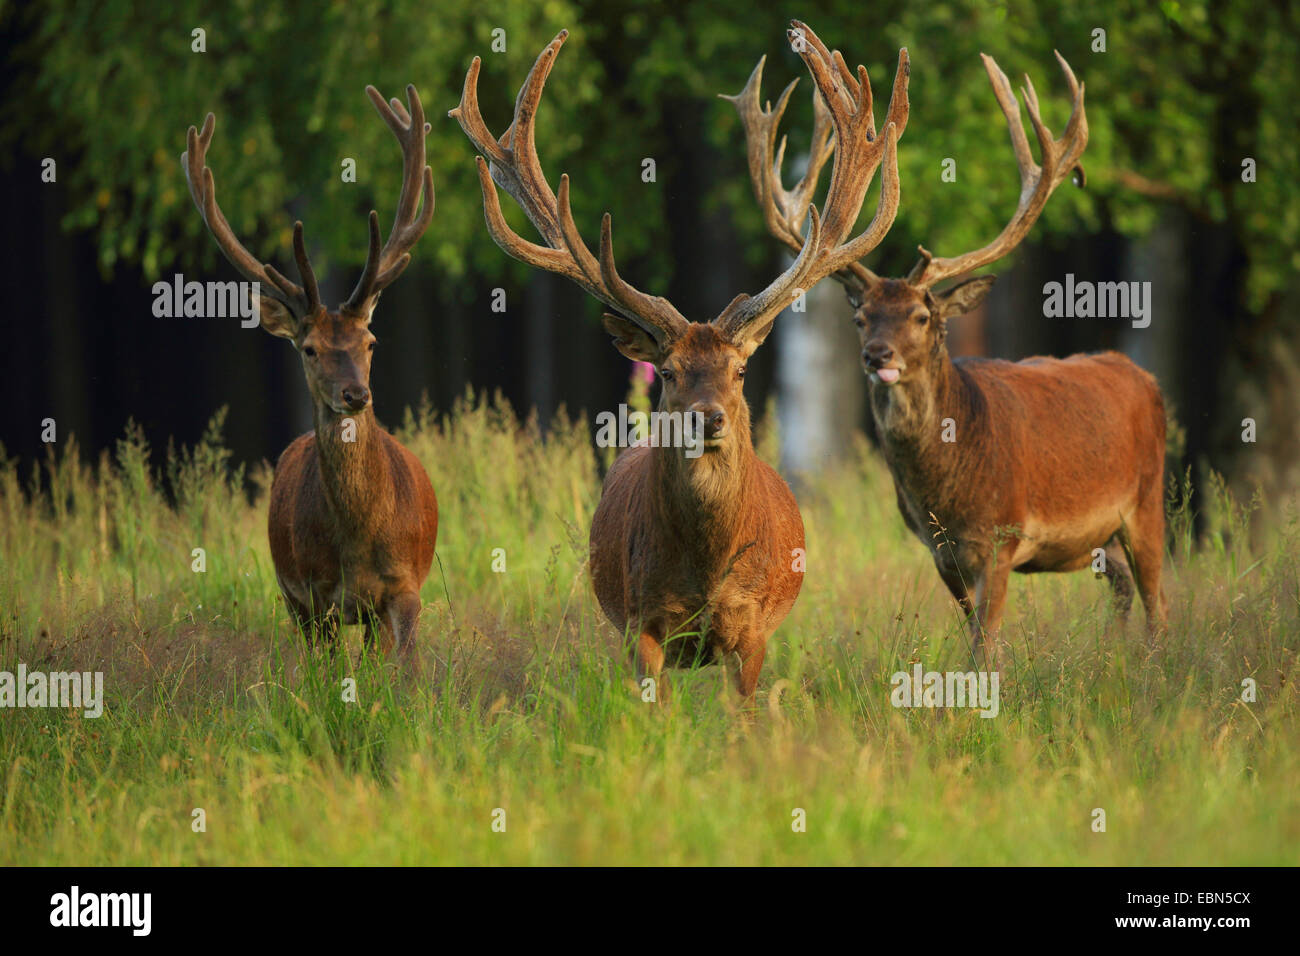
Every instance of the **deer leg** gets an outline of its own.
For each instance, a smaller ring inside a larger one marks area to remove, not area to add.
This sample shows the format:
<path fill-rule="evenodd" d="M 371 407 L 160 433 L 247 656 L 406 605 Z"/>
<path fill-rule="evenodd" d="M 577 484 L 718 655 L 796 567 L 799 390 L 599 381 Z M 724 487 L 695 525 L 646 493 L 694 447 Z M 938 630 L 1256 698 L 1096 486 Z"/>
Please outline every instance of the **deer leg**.
<path fill-rule="evenodd" d="M 398 655 L 405 661 L 413 658 L 418 619 L 422 606 L 418 592 L 403 592 L 389 601 L 382 622 L 384 642 L 381 646 L 385 654 L 392 649 L 395 640 Z"/>
<path fill-rule="evenodd" d="M 1124 549 L 1121 533 L 1117 533 L 1104 545 L 1105 563 L 1104 575 L 1112 592 L 1112 604 L 1122 623 L 1127 620 L 1134 598 L 1134 579 Z"/>
<path fill-rule="evenodd" d="M 362 627 L 363 646 L 367 652 L 373 650 L 377 641 L 382 652 L 386 653 L 392 645 L 392 636 L 389 630 L 386 618 L 377 608 L 368 606 L 358 610 L 357 621 Z"/>
<path fill-rule="evenodd" d="M 306 636 L 310 642 L 314 625 L 314 617 L 308 607 L 281 586 L 282 596 L 298 630 Z"/>
<path fill-rule="evenodd" d="M 305 608 L 295 614 L 298 618 L 298 623 L 311 651 L 323 647 L 329 659 L 333 661 L 339 640 L 339 611 L 337 607 L 331 607 L 323 611 L 315 613 Z"/>
<path fill-rule="evenodd" d="M 972 652 L 977 663 L 980 658 L 980 650 L 984 649 L 986 664 L 990 668 L 995 666 L 999 655 L 998 639 L 1011 566 L 1005 555 L 999 555 L 991 560 L 989 565 L 980 574 L 977 580 L 974 597 L 975 611 L 970 620 Z"/>
<path fill-rule="evenodd" d="M 303 636 L 309 648 L 314 650 L 320 643 L 327 643 L 330 637 L 327 620 L 329 616 L 329 611 L 318 611 L 308 604 L 302 601 L 287 589 L 277 575 L 277 581 L 280 585 L 281 594 L 297 628 Z"/>
<path fill-rule="evenodd" d="M 739 648 L 728 655 L 733 678 L 742 701 L 742 709 L 750 713 L 754 708 L 757 685 L 765 657 L 766 641 L 759 641 L 756 646 L 743 651 Z"/>
<path fill-rule="evenodd" d="M 669 696 L 668 686 L 662 675 L 665 659 L 664 649 L 657 635 L 650 630 L 642 630 L 632 653 L 638 687 L 644 695 L 645 688 L 644 681 L 648 678 L 654 681 L 654 700 L 658 703 L 665 703 Z"/>
<path fill-rule="evenodd" d="M 974 612 L 974 607 L 966 581 L 958 571 L 940 568 L 939 573 L 944 583 L 965 614 L 969 617 Z"/>
<path fill-rule="evenodd" d="M 1164 550 L 1164 522 L 1163 501 L 1159 484 L 1153 482 L 1152 489 L 1140 503 L 1127 525 L 1125 531 L 1132 556 L 1133 574 L 1146 612 L 1148 631 L 1153 635 L 1164 630 L 1167 620 L 1167 603 L 1161 587 L 1161 581 Z"/>
<path fill-rule="evenodd" d="M 333 658 L 340 642 L 341 612 L 337 606 L 333 606 L 317 619 L 320 637 L 330 658 Z"/>

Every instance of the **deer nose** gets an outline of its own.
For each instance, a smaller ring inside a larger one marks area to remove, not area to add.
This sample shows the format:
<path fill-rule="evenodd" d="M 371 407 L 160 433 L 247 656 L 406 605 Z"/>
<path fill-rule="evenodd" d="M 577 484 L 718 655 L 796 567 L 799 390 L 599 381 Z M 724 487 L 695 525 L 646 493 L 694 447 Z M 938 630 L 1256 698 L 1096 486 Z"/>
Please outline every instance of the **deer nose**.
<path fill-rule="evenodd" d="M 342 391 L 342 397 L 345 404 L 350 410 L 357 411 L 364 409 L 370 403 L 370 393 L 368 388 L 363 385 L 357 384 L 344 387 Z"/>
<path fill-rule="evenodd" d="M 727 417 L 723 408 L 715 403 L 696 403 L 690 407 L 690 412 L 702 415 L 704 430 L 705 439 L 711 439 L 724 437 L 727 431 Z"/>
<path fill-rule="evenodd" d="M 861 355 L 864 365 L 873 368 L 879 368 L 894 359 L 894 350 L 888 345 L 881 343 L 870 343 L 863 350 Z"/>

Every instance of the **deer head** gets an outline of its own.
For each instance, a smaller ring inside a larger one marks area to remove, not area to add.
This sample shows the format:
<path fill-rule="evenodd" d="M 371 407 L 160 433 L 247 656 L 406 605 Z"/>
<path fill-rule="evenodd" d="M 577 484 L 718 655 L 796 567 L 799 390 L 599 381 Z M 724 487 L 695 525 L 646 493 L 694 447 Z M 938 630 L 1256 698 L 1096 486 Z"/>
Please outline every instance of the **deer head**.
<path fill-rule="evenodd" d="M 540 54 L 518 94 L 512 123 L 499 139 L 489 132 L 476 101 L 480 59 L 475 57 L 467 73 L 460 105 L 450 112 L 480 153 L 477 161 L 488 228 L 494 240 L 509 255 L 532 266 L 563 275 L 615 311 L 603 319 L 617 349 L 628 358 L 653 363 L 663 384 L 659 402 L 660 411 L 698 411 L 704 416 L 706 447 L 718 450 L 749 443 L 749 410 L 742 393 L 745 362 L 769 334 L 777 316 L 805 289 L 868 253 L 889 229 L 897 210 L 896 140 L 907 117 L 907 56 L 902 51 L 885 133 L 876 137 L 869 82 L 861 66 L 856 79 L 837 52 L 832 55 L 802 22 L 792 21 L 788 35 L 829 105 L 826 123 L 849 148 L 836 153 L 824 217 L 812 208 L 808 236 L 799 242 L 796 261 L 758 295 L 739 294 L 719 315 L 707 323 L 687 321 L 666 299 L 638 291 L 621 278 L 615 266 L 610 215 L 603 216 L 598 256 L 593 254 L 580 236 L 571 214 L 568 175 L 560 175 L 558 194 L 552 191 L 539 164 L 534 142 L 536 115 L 545 83 L 568 32 L 562 30 Z M 521 238 L 505 223 L 497 191 L 498 185 L 515 200 L 546 243 L 545 247 Z M 875 216 L 864 232 L 849 239 L 876 169 L 883 166 L 882 189 Z"/>
<path fill-rule="evenodd" d="M 971 311 L 982 301 L 996 279 L 992 275 L 966 281 L 950 289 L 936 293 L 900 279 L 882 279 L 862 290 L 853 320 L 858 331 L 864 370 L 874 384 L 890 386 L 902 381 L 904 377 L 929 372 L 931 363 L 942 357 L 947 318 Z"/>
<path fill-rule="evenodd" d="M 294 254 L 302 284 L 293 283 L 271 265 L 259 263 L 238 240 L 217 204 L 212 170 L 206 165 L 206 153 L 215 130 L 215 116 L 208 113 L 201 132 L 191 125 L 187 135 L 187 149 L 181 158 L 192 198 L 220 249 L 243 277 L 260 285 L 260 324 L 271 334 L 291 340 L 301 356 L 307 383 L 317 409 L 342 415 L 360 413 L 372 403 L 369 383 L 372 352 L 377 338 L 368 329 L 379 294 L 409 265 L 411 249 L 430 223 L 434 209 L 432 170 L 425 163 L 425 136 L 430 131 L 415 86 L 407 85 L 409 110 L 395 98 L 388 104 L 372 85 L 365 91 L 398 140 L 403 154 L 403 179 L 393 226 L 382 249 L 377 211 L 369 212 L 369 251 L 363 273 L 350 297 L 337 310 L 330 311 L 321 303 L 317 281 L 306 252 L 302 221 L 295 222 L 293 234 Z"/>
<path fill-rule="evenodd" d="M 738 342 L 723 334 L 711 324 L 689 322 L 681 337 L 663 348 L 637 324 L 619 316 L 605 314 L 604 326 L 614 339 L 615 348 L 630 359 L 651 363 L 657 370 L 661 385 L 659 411 L 698 415 L 702 429 L 703 447 L 707 450 L 721 449 L 728 442 L 745 443 L 749 437 L 749 408 L 742 391 L 747 359 L 771 329 L 772 319 L 761 333 Z"/>
<path fill-rule="evenodd" d="M 881 278 L 859 261 L 846 264 L 833 274 L 843 285 L 854 308 L 864 368 L 874 385 L 888 388 L 903 383 L 928 384 L 934 363 L 946 361 L 946 321 L 972 310 L 985 298 L 996 277 L 988 275 L 966 280 L 942 291 L 932 289 L 937 283 L 966 275 L 1005 256 L 1020 243 L 1038 217 L 1052 191 L 1074 171 L 1081 186 L 1084 172 L 1078 162 L 1088 138 L 1083 89 L 1059 51 L 1056 55 L 1071 91 L 1073 109 L 1063 136 L 1056 140 L 1042 121 L 1034 88 L 1027 76 L 1022 92 L 1042 154 L 1042 166 L 1034 162 L 1008 79 L 991 57 L 981 55 L 996 97 L 1007 121 L 1022 184 L 1018 208 L 999 236 L 984 247 L 953 258 L 936 258 L 922 246 L 919 261 L 906 278 Z M 752 184 L 770 232 L 792 248 L 798 248 L 804 215 L 828 153 L 863 148 L 838 135 L 834 143 L 828 145 L 823 92 L 814 91 L 815 123 L 808 170 L 796 188 L 787 192 L 780 183 L 784 143 L 773 156 L 776 128 L 794 84 L 788 86 L 775 111 L 758 108 L 763 63 L 761 59 L 744 91 L 730 100 L 736 105 L 745 128 Z"/>

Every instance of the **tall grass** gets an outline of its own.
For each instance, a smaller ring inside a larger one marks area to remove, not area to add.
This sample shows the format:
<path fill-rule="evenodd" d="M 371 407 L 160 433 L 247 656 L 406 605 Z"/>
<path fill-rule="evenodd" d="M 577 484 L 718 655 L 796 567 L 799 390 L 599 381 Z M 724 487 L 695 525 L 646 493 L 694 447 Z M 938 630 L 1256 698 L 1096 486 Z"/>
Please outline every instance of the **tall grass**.
<path fill-rule="evenodd" d="M 221 442 L 221 415 L 194 449 L 171 450 L 157 475 L 140 429 L 129 425 L 114 454 L 88 467 L 70 441 L 41 464 L 41 477 L 22 482 L 18 462 L 0 460 L 0 669 L 104 671 L 107 703 L 98 720 L 70 710 L 0 710 L 0 864 L 652 863 L 1237 864 L 1300 862 L 1300 763 L 1296 692 L 1300 624 L 1299 517 L 1236 502 L 1220 481 L 1207 485 L 1206 534 L 1197 542 L 1184 504 L 1171 515 L 1169 634 L 1157 645 L 1146 638 L 1139 607 L 1126 626 L 1110 612 L 1107 588 L 1090 575 L 1013 577 L 1005 630 L 1013 651 L 1002 670 L 1000 715 L 987 720 L 970 711 L 894 709 L 889 676 L 920 660 L 928 670 L 970 669 L 963 627 L 925 552 L 902 528 L 887 472 L 863 441 L 844 464 L 799 482 L 808 540 L 808 575 L 797 607 L 772 640 L 754 722 L 737 715 L 718 668 L 672 673 L 673 703 L 664 710 L 642 703 L 631 682 L 621 638 L 602 620 L 585 573 L 586 531 L 600 490 L 585 423 L 520 421 L 503 402 L 466 398 L 442 421 L 425 409 L 409 413 L 399 436 L 424 462 L 440 498 L 439 560 L 424 587 L 418 674 L 364 652 L 356 628 L 345 629 L 346 653 L 308 654 L 279 600 L 265 538 L 266 470 L 252 473 L 253 501 Z M 767 432 L 759 449 L 772 458 L 778 437 Z M 207 571 L 194 572 L 194 548 L 204 549 Z M 1242 702 L 1244 680 L 1256 683 L 1256 701 Z M 1106 811 L 1106 831 L 1093 831 L 1096 808 Z"/>

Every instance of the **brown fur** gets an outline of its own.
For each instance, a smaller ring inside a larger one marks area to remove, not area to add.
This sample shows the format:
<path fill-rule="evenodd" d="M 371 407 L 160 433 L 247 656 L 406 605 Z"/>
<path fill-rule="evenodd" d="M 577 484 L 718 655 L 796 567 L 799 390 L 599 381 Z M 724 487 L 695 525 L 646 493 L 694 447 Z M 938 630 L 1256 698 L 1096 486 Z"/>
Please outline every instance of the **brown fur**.
<path fill-rule="evenodd" d="M 1016 363 L 985 359 L 950 360 L 944 341 L 947 317 L 970 310 L 987 292 L 993 278 L 983 277 L 934 294 L 899 280 L 881 280 L 867 291 L 856 315 L 867 373 L 883 367 L 900 369 L 900 380 L 888 386 L 873 375 L 870 400 L 882 448 L 894 479 L 899 508 L 908 526 L 931 551 L 943 581 L 970 616 L 975 647 L 999 630 L 1009 572 L 1070 571 L 1090 566 L 1095 548 L 1105 549 L 1108 575 L 1121 611 L 1127 612 L 1133 589 L 1126 549 L 1152 629 L 1163 625 L 1166 613 L 1160 582 L 1164 542 L 1163 488 L 1165 425 L 1163 400 L 1155 379 L 1118 352 L 1056 358 L 1034 357 Z M 943 442 L 944 419 L 952 419 L 956 441 Z"/>
<path fill-rule="evenodd" d="M 753 452 L 749 409 L 743 394 L 743 363 L 769 329 L 740 345 L 730 342 L 712 325 L 692 324 L 684 336 L 664 350 L 629 322 L 606 316 L 606 323 L 624 354 L 668 369 L 674 380 L 664 381 L 658 409 L 665 412 L 698 410 L 725 416 L 725 435 L 696 459 L 687 458 L 682 449 L 637 445 L 623 452 L 608 472 L 590 533 L 591 577 L 601 607 L 616 628 L 636 638 L 632 651 L 639 678 L 649 675 L 660 682 L 662 667 L 723 660 L 730 664 L 741 696 L 752 702 L 769 637 L 791 609 L 801 588 L 803 572 L 794 570 L 797 549 L 804 549 L 803 525 L 794 497 L 782 478 Z"/>
<path fill-rule="evenodd" d="M 403 655 L 410 653 L 420 607 L 420 588 L 431 567 L 437 535 L 437 501 L 428 476 L 418 459 L 376 423 L 369 397 L 370 349 L 369 315 L 323 312 L 293 331 L 315 407 L 315 431 L 299 437 L 279 457 L 272 486 L 267 528 L 279 586 L 300 627 L 333 644 L 339 623 L 356 624 L 374 618 L 384 652 L 395 644 Z M 355 442 L 344 441 L 344 419 L 355 422 Z M 278 328 L 265 311 L 276 306 L 263 299 L 264 326 Z"/>
<path fill-rule="evenodd" d="M 591 530 L 591 574 L 600 603 L 617 628 L 637 636 L 633 653 L 639 672 L 658 678 L 664 662 L 724 657 L 735 667 L 736 683 L 748 704 L 753 699 L 768 637 L 793 605 L 801 583 L 794 550 L 803 546 L 802 523 L 793 497 L 778 476 L 754 457 L 742 384 L 745 361 L 764 340 L 798 282 L 810 284 L 838 268 L 831 253 L 856 218 L 868 185 L 859 174 L 839 190 L 822 247 L 816 231 L 797 263 L 755 296 L 740 294 L 709 324 L 691 323 L 666 299 L 638 291 L 617 273 L 610 215 L 602 218 L 599 258 L 583 242 L 570 209 L 568 176 L 561 176 L 553 193 L 541 167 L 533 137 L 544 86 L 569 31 L 563 29 L 540 53 L 516 97 L 512 126 L 500 140 L 489 132 L 478 107 L 477 86 L 481 62 L 476 56 L 467 72 L 459 105 L 450 112 L 479 151 L 477 165 L 489 234 L 506 253 L 528 265 L 565 276 L 620 315 L 605 315 L 605 325 L 624 356 L 656 365 L 663 383 L 659 412 L 701 414 L 708 439 L 702 458 L 693 456 L 697 448 L 642 447 L 626 451 L 610 470 Z M 507 222 L 500 205 L 498 186 L 511 196 L 544 239 L 546 247 L 520 237 Z M 864 172 L 883 161 L 892 171 L 896 138 L 892 121 L 878 147 L 858 164 Z M 866 125 L 849 121 L 847 109 L 834 109 L 836 128 L 855 143 L 867 141 Z M 827 72 L 809 63 L 823 96 L 838 107 Z M 795 20 L 789 37 L 801 47 L 811 31 Z M 906 96 L 892 118 L 904 121 Z M 831 58 L 819 44 L 810 56 Z M 899 59 L 905 89 L 906 55 Z M 700 633 L 695 641 L 682 635 L 686 629 Z"/>
<path fill-rule="evenodd" d="M 370 211 L 367 265 L 353 293 L 337 311 L 326 310 L 308 254 L 301 221 L 294 224 L 293 249 L 302 284 L 296 284 L 249 253 L 231 229 L 216 202 L 214 176 L 205 159 L 215 131 L 215 115 L 208 113 L 201 132 L 191 125 L 182 162 L 192 199 L 223 254 L 259 290 L 259 324 L 270 334 L 291 340 L 300 355 L 314 408 L 315 431 L 294 441 L 279 459 L 272 485 L 267 529 L 279 587 L 299 626 L 334 647 L 339 622 L 376 621 L 384 652 L 394 645 L 409 657 L 420 609 L 420 586 L 430 570 L 437 530 L 437 505 L 432 487 L 420 462 L 374 422 L 369 379 L 375 338 L 368 329 L 380 293 L 410 264 L 412 248 L 429 225 L 434 209 L 432 170 L 425 163 L 425 138 L 430 128 L 414 85 L 407 85 L 407 109 L 395 99 L 390 103 L 371 85 L 365 93 L 397 139 L 403 156 L 403 175 L 397 210 L 388 240 L 381 247 L 378 212 Z"/>

